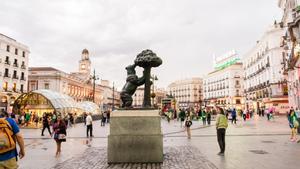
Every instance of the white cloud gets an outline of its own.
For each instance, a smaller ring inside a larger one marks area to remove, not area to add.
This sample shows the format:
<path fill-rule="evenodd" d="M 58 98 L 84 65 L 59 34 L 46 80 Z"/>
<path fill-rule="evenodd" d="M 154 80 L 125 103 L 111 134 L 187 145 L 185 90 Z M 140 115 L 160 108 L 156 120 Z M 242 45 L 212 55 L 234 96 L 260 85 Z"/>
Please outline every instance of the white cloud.
<path fill-rule="evenodd" d="M 144 49 L 149 48 L 162 57 L 164 64 L 160 67 L 152 70 L 159 76 L 158 84 L 165 87 L 173 80 L 206 74 L 212 69 L 212 54 L 220 55 L 231 49 L 237 49 L 239 53 L 243 54 L 254 45 L 256 40 L 260 37 L 269 24 L 272 24 L 275 19 L 280 19 L 281 12 L 275 0 L 266 0 L 262 1 L 254 0 L 213 0 L 209 1 L 199 0 L 182 1 L 178 0 L 92 0 L 49 0 L 45 1 L 33 0 L 13 0 L 2 0 L 0 8 L 0 32 L 12 37 L 29 46 L 31 51 L 30 66 L 52 66 L 68 72 L 77 70 L 82 49 L 87 48 L 90 52 L 93 65 L 101 78 L 113 81 L 120 87 L 124 84 L 126 73 L 124 67 L 132 63 L 136 55 Z"/>

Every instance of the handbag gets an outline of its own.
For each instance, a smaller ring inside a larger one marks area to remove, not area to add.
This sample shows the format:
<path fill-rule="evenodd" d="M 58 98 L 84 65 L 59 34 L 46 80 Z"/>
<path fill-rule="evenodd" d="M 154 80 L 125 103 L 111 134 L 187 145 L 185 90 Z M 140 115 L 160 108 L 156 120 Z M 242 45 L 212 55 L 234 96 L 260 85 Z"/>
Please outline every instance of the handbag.
<path fill-rule="evenodd" d="M 58 134 L 58 140 L 66 140 L 66 135 L 64 134 Z"/>

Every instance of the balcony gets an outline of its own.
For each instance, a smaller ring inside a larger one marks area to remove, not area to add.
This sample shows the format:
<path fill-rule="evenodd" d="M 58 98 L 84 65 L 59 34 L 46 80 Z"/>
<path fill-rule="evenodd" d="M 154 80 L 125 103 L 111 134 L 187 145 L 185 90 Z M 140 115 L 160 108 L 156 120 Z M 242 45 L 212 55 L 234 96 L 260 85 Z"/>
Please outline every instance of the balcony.
<path fill-rule="evenodd" d="M 10 65 L 12 63 L 8 60 L 4 60 L 6 61 L 4 62 L 6 65 Z"/>
<path fill-rule="evenodd" d="M 237 85 L 236 83 L 235 88 L 240 88 L 241 86 L 242 85 Z"/>
<path fill-rule="evenodd" d="M 4 73 L 4 78 L 10 78 L 12 76 L 10 74 L 6 73 Z"/>
<path fill-rule="evenodd" d="M 20 78 L 16 75 L 12 75 L 14 76 L 11 78 L 15 79 L 19 79 Z"/>
<path fill-rule="evenodd" d="M 26 69 L 26 67 L 23 63 L 21 66 L 22 69 Z"/>
<path fill-rule="evenodd" d="M 15 67 L 19 67 L 18 63 L 13 63 L 14 68 Z"/>
<path fill-rule="evenodd" d="M 25 81 L 26 81 L 26 78 L 21 76 L 20 80 Z"/>

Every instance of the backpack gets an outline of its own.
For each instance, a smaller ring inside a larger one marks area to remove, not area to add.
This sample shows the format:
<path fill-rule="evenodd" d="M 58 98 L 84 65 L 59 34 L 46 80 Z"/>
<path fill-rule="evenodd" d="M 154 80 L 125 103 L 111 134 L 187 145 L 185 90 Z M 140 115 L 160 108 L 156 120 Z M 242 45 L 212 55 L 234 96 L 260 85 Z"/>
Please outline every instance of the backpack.
<path fill-rule="evenodd" d="M 9 151 L 14 150 L 16 147 L 16 143 L 13 137 L 14 133 L 13 134 L 12 128 L 8 121 L 4 118 L 0 118 L 0 154 L 5 153 Z"/>
<path fill-rule="evenodd" d="M 190 127 L 192 125 L 192 121 L 188 120 L 187 120 L 185 124 L 186 127 Z"/>

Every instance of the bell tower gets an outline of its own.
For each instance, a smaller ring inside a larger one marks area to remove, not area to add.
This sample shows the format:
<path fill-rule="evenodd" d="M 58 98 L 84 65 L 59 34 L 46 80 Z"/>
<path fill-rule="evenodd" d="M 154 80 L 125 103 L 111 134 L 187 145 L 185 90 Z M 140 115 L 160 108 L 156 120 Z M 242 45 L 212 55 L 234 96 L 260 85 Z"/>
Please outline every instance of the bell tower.
<path fill-rule="evenodd" d="M 89 58 L 89 51 L 86 49 L 85 48 L 82 52 L 81 60 L 79 62 L 79 72 L 83 74 L 90 75 L 91 71 L 91 62 Z"/>

